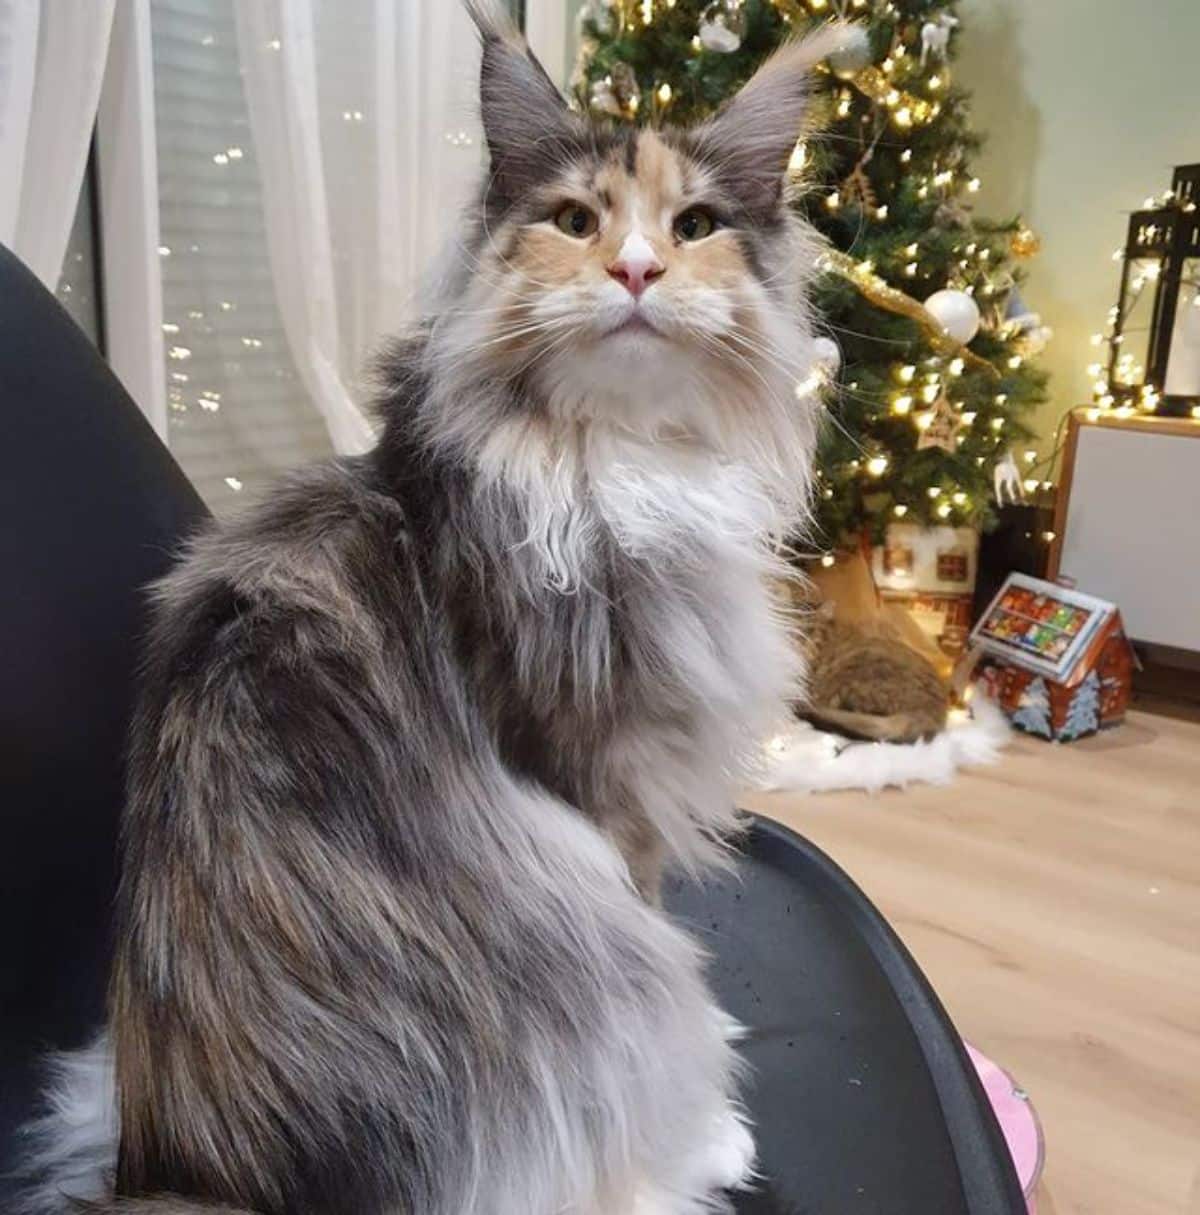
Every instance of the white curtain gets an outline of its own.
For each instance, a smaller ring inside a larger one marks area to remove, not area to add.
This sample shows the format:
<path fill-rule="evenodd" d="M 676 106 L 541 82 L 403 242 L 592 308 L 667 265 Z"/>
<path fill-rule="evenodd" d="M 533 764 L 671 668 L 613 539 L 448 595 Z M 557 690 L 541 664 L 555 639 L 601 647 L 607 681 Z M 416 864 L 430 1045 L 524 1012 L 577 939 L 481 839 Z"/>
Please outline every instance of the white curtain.
<path fill-rule="evenodd" d="M 357 378 L 373 344 L 417 314 L 421 275 L 455 228 L 482 161 L 476 114 L 478 41 L 460 3 L 441 0 L 246 0 L 235 5 L 237 36 L 250 123 L 259 162 L 271 271 L 288 344 L 303 384 L 322 413 L 337 451 L 349 454 L 367 449 L 373 441 L 372 425 L 355 403 Z"/>
<path fill-rule="evenodd" d="M 115 0 L 0 0 L 0 242 L 14 250 L 52 291 L 58 282 L 80 193 L 103 78 Z"/>

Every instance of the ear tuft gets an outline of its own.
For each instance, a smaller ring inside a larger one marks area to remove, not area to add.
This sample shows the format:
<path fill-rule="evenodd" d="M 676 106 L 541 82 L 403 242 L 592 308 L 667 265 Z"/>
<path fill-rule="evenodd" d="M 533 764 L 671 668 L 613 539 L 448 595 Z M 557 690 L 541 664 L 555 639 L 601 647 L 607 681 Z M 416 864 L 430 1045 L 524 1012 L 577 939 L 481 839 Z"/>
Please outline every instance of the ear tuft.
<path fill-rule="evenodd" d="M 521 36 L 518 28 L 506 7 L 497 0 L 463 0 L 464 7 L 485 42 L 491 38 L 521 44 Z"/>
<path fill-rule="evenodd" d="M 511 205 L 529 187 L 553 172 L 561 163 L 563 148 L 575 132 L 576 121 L 552 80 L 529 49 L 514 23 L 496 0 L 465 0 L 466 9 L 479 30 L 482 41 L 480 96 L 482 122 L 491 160 L 490 195 L 503 206 Z"/>
<path fill-rule="evenodd" d="M 775 214 L 782 200 L 784 173 L 797 139 L 801 136 L 807 111 L 812 70 L 828 56 L 855 44 L 862 36 L 859 26 L 834 20 L 805 38 L 787 43 L 772 55 L 719 113 L 696 131 L 697 150 L 758 221 L 765 221 Z"/>

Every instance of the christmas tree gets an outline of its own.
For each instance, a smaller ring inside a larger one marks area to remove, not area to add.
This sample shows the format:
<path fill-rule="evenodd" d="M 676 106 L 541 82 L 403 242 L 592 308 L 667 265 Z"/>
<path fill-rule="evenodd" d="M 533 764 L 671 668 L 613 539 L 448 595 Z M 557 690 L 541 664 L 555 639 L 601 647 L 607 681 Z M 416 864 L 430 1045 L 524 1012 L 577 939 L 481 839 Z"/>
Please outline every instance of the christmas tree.
<path fill-rule="evenodd" d="M 1013 717 L 1013 724 L 1025 731 L 1049 739 L 1053 732 L 1051 724 L 1051 709 L 1047 685 L 1044 679 L 1039 677 L 1028 686 L 1020 698 L 1019 707 Z"/>
<path fill-rule="evenodd" d="M 1071 700 L 1061 734 L 1062 740 L 1072 740 L 1097 731 L 1099 727 L 1100 713 L 1100 684 L 1098 674 L 1093 670 L 1076 690 Z"/>
<path fill-rule="evenodd" d="M 997 224 L 975 216 L 971 202 L 980 185 L 970 164 L 980 142 L 968 124 L 968 96 L 953 79 L 958 0 L 587 0 L 575 88 L 579 106 L 623 122 L 701 121 L 731 96 L 778 44 L 834 16 L 850 18 L 859 27 L 817 75 L 810 133 L 801 131 L 789 166 L 796 206 L 829 239 L 816 299 L 830 339 L 826 400 L 829 416 L 818 458 L 817 543 L 825 549 L 879 539 L 890 521 L 986 526 L 994 517 L 993 485 L 1018 483 L 1017 462 L 1037 460 L 1031 450 L 1015 455 L 1031 434 L 1024 419 L 1044 396 L 1045 376 L 1032 362 L 1047 334 L 1020 302 L 1021 260 L 1037 251 L 1038 238 L 1017 219 Z"/>

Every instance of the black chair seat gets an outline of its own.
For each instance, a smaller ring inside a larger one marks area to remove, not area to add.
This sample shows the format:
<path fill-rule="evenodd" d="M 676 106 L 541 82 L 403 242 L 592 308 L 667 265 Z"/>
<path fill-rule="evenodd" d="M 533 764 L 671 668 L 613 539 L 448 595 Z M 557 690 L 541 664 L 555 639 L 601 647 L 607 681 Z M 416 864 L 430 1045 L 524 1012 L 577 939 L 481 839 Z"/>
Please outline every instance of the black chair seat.
<path fill-rule="evenodd" d="M 862 892 L 817 847 L 776 823 L 756 818 L 733 874 L 699 886 L 677 880 L 667 884 L 666 903 L 713 953 L 711 978 L 722 1005 L 749 1031 L 741 1051 L 748 1065 L 746 1099 L 756 1127 L 763 1183 L 736 1203 L 740 1215 L 1020 1215 L 1026 1208 L 1006 1146 L 959 1036 L 915 962 Z"/>
<path fill-rule="evenodd" d="M 0 246 L 0 637 L 0 767 L 4 836 L 0 852 L 0 1175 L 13 1167 L 19 1147 L 15 1129 L 28 1118 L 37 1084 L 37 1061 L 46 1048 L 82 1045 L 102 1021 L 108 968 L 110 908 L 115 887 L 115 841 L 122 786 L 122 757 L 146 604 L 142 588 L 167 570 L 181 538 L 207 513 L 197 494 L 83 332 L 16 257 Z M 0 1179 L 0 1210 L 11 1209 Z"/>

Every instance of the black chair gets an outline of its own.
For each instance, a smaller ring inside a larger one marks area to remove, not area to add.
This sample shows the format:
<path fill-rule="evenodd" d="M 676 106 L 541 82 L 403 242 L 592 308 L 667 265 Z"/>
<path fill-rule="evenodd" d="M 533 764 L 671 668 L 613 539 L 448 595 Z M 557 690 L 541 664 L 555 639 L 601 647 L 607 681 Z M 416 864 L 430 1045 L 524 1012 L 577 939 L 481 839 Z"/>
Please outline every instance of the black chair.
<path fill-rule="evenodd" d="M 102 1022 L 124 735 L 145 608 L 142 587 L 167 569 L 181 538 L 206 515 L 198 496 L 83 334 L 19 261 L 0 248 L 0 565 L 6 589 L 1 601 L 0 725 L 6 837 L 0 856 L 0 1176 L 20 1163 L 20 1127 L 35 1108 L 40 1056 L 49 1047 L 68 1048 L 84 1042 Z M 759 820 L 749 837 L 737 873 L 702 888 L 675 883 L 668 892 L 673 911 L 687 919 L 714 954 L 714 981 L 727 1009 L 747 1026 L 748 1094 L 762 1153 L 763 1184 L 737 1204 L 748 1215 L 1021 1215 L 1025 1208 L 1002 1138 L 953 1027 L 915 964 L 864 896 L 826 856 L 779 826 Z M 12 1182 L 0 1178 L 0 1210 L 12 1203 Z"/>

